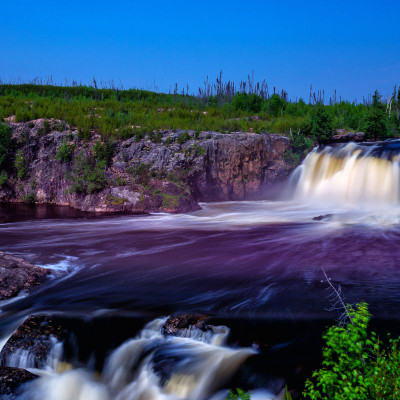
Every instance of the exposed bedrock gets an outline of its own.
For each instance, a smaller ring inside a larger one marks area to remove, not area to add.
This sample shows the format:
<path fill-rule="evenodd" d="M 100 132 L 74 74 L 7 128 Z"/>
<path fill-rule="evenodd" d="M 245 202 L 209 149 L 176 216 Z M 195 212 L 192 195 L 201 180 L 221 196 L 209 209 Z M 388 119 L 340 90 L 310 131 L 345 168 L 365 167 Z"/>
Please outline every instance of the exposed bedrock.
<path fill-rule="evenodd" d="M 259 199 L 276 183 L 286 178 L 293 168 L 290 162 L 285 161 L 285 154 L 290 148 L 290 141 L 286 136 L 271 134 L 237 133 L 223 134 L 214 132 L 174 131 L 162 131 L 140 138 L 132 138 L 109 145 L 110 156 L 106 167 L 98 161 L 99 153 L 95 148 L 101 143 L 101 138 L 93 132 L 91 141 L 79 139 L 77 131 L 67 126 L 64 131 L 45 131 L 43 119 L 23 123 L 11 122 L 15 152 L 11 154 L 8 170 L 8 181 L 0 187 L 0 202 L 25 202 L 67 205 L 84 211 L 142 213 L 161 211 L 166 212 L 187 212 L 199 209 L 199 201 L 213 201 Z M 59 122 L 50 120 L 50 126 L 60 126 Z"/>
<path fill-rule="evenodd" d="M 45 281 L 49 271 L 43 268 L 36 266 L 25 260 L 17 256 L 0 251 L 0 300 L 3 300 L 11 298 L 23 291 L 27 291 L 33 287 L 39 285 Z"/>

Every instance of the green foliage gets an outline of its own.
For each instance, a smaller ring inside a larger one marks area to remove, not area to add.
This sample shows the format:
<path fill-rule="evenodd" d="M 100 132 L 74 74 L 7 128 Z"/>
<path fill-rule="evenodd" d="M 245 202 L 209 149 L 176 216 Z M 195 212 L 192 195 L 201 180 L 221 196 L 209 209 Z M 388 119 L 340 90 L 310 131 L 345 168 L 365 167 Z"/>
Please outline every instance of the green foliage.
<path fill-rule="evenodd" d="M 371 106 L 366 115 L 364 123 L 364 128 L 365 138 L 374 140 L 381 139 L 385 137 L 387 133 L 386 118 L 386 114 L 382 103 L 381 102 L 381 96 L 376 89 L 373 96 L 373 101 Z"/>
<path fill-rule="evenodd" d="M 106 165 L 106 160 L 97 160 L 87 156 L 83 150 L 74 158 L 74 165 L 71 173 L 66 177 L 71 181 L 70 192 L 75 193 L 90 194 L 101 190 L 107 186 L 107 179 L 105 175 Z"/>
<path fill-rule="evenodd" d="M 8 180 L 8 176 L 6 172 L 4 171 L 3 170 L 0 174 L 0 188 L 5 186 L 7 184 Z"/>
<path fill-rule="evenodd" d="M 26 161 L 24 156 L 23 155 L 22 150 L 18 150 L 16 154 L 15 159 L 14 165 L 17 171 L 17 177 L 22 180 L 23 179 L 27 177 L 26 165 Z"/>
<path fill-rule="evenodd" d="M 314 372 L 311 380 L 306 381 L 306 388 L 303 395 L 312 400 L 394 400 L 400 398 L 400 355 L 399 340 L 390 340 L 386 346 L 374 332 L 368 332 L 368 324 L 371 317 L 366 304 L 362 303 L 357 305 L 356 309 L 350 306 L 346 307 L 350 319 L 347 325 L 330 327 L 324 337 L 326 345 L 323 350 L 323 357 L 322 368 Z"/>
<path fill-rule="evenodd" d="M 135 167 L 131 167 L 127 168 L 127 172 L 139 183 L 145 185 L 149 182 L 150 178 L 150 165 L 149 165 L 145 163 L 141 163 Z"/>
<path fill-rule="evenodd" d="M 37 197 L 35 193 L 29 193 L 25 196 L 24 196 L 23 200 L 25 203 L 29 203 L 33 204 L 37 202 Z"/>
<path fill-rule="evenodd" d="M 185 133 L 180 134 L 177 140 L 177 142 L 181 145 L 185 143 L 186 142 L 191 139 L 191 137 L 188 132 L 183 132 Z"/>
<path fill-rule="evenodd" d="M 99 141 L 96 142 L 93 149 L 95 156 L 96 160 L 100 161 L 104 161 L 108 166 L 112 160 L 112 158 L 114 154 L 114 143 L 113 143 L 108 139 L 106 139 L 103 143 Z"/>
<path fill-rule="evenodd" d="M 39 127 L 38 133 L 41 137 L 42 136 L 46 135 L 51 132 L 51 127 L 50 123 L 46 118 L 43 122 L 43 126 L 40 128 Z"/>
<path fill-rule="evenodd" d="M 286 105 L 286 101 L 276 94 L 275 94 L 271 96 L 271 98 L 266 101 L 265 108 L 267 112 L 271 115 L 275 117 L 281 116 Z"/>
<path fill-rule="evenodd" d="M 392 97 L 392 114 L 385 112 L 381 99 L 375 95 L 372 106 L 342 101 L 328 105 L 319 104 L 307 104 L 301 99 L 296 102 L 291 102 L 276 94 L 269 97 L 260 94 L 231 91 L 229 95 L 186 96 L 135 90 L 95 89 L 87 86 L 63 87 L 44 85 L 0 85 L 0 118 L 16 115 L 16 121 L 28 121 L 44 117 L 43 127 L 39 129 L 39 134 L 46 134 L 52 129 L 61 130 L 66 128 L 66 124 L 78 130 L 78 135 L 81 140 L 89 140 L 94 132 L 102 136 L 101 142 L 107 139 L 114 140 L 123 140 L 133 137 L 139 142 L 148 134 L 149 139 L 155 142 L 160 141 L 160 131 L 168 129 L 176 130 L 215 131 L 226 133 L 240 131 L 269 132 L 286 134 L 300 130 L 302 136 L 314 138 L 321 142 L 329 139 L 332 129 L 367 130 L 370 138 L 383 137 L 389 132 L 393 135 L 400 135 L 400 109 L 397 88 Z M 50 126 L 49 119 L 64 121 Z"/>
<path fill-rule="evenodd" d="M 332 126 L 332 118 L 322 106 L 318 106 L 312 111 L 309 123 L 309 127 L 305 127 L 306 133 L 309 128 L 309 134 L 319 142 L 324 143 L 332 137 L 333 124 Z"/>
<path fill-rule="evenodd" d="M 236 390 L 236 394 L 234 391 L 230 391 L 226 400 L 249 400 L 251 399 L 250 394 L 245 392 L 241 389 L 237 388 Z"/>
<path fill-rule="evenodd" d="M 10 149 L 12 133 L 10 126 L 4 123 L 0 123 L 0 169 L 4 167 L 7 164 L 9 151 Z"/>
<path fill-rule="evenodd" d="M 56 154 L 56 159 L 64 163 L 70 162 L 72 159 L 73 154 L 75 147 L 73 144 L 68 144 L 66 140 L 64 138 Z"/>

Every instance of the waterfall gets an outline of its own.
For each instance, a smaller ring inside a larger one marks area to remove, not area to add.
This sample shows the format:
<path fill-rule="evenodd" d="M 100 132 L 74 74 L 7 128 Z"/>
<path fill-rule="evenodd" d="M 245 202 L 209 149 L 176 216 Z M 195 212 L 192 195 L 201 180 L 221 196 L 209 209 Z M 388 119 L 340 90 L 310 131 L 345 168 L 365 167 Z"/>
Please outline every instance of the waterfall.
<path fill-rule="evenodd" d="M 226 398 L 224 385 L 246 359 L 257 352 L 250 348 L 230 348 L 225 345 L 230 330 L 224 326 L 210 326 L 206 332 L 194 328 L 181 330 L 177 336 L 164 336 L 162 328 L 167 318 L 160 318 L 148 323 L 137 336 L 127 341 L 113 351 L 106 362 L 101 376 L 84 368 L 71 370 L 61 373 L 44 373 L 41 378 L 26 385 L 23 394 L 17 398 L 28 400 L 137 400 L 177 400 L 182 399 L 199 400 L 210 399 L 217 400 Z M 255 398 L 269 399 L 276 398 L 266 390 L 255 390 Z"/>
<path fill-rule="evenodd" d="M 362 144 L 350 143 L 333 147 L 317 148 L 312 151 L 294 173 L 297 180 L 294 195 L 295 200 L 336 206 L 345 205 L 357 206 L 364 205 L 383 206 L 400 204 L 400 171 L 399 167 L 400 151 L 400 141 L 396 140 L 371 144 L 367 143 Z"/>

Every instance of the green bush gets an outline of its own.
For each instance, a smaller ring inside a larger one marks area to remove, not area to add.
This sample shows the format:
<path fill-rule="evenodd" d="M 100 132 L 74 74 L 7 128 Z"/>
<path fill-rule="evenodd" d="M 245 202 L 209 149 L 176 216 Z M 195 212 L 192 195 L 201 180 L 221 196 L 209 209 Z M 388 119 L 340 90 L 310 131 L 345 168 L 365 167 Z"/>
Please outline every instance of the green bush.
<path fill-rule="evenodd" d="M 73 159 L 72 158 L 75 146 L 71 144 L 68 144 L 66 140 L 64 138 L 56 154 L 56 159 L 64 163 L 69 162 Z"/>
<path fill-rule="evenodd" d="M 345 326 L 336 326 L 330 327 L 324 336 L 325 344 L 323 351 L 323 358 L 322 367 L 313 373 L 312 378 L 306 382 L 306 388 L 303 395 L 312 400 L 394 400 L 400 398 L 400 356 L 399 339 L 391 340 L 385 345 L 374 332 L 368 332 L 368 324 L 371 317 L 366 304 L 362 303 L 357 305 L 356 309 L 350 306 L 346 307 L 349 320 Z"/>
<path fill-rule="evenodd" d="M 6 172 L 4 171 L 3 170 L 0 174 L 0 188 L 5 186 L 7 184 L 8 180 L 8 176 Z"/>
<path fill-rule="evenodd" d="M 11 143 L 12 133 L 10 126 L 4 123 L 0 123 L 0 168 L 4 167 L 7 163 L 8 159 L 8 155 L 10 150 Z"/>
<path fill-rule="evenodd" d="M 25 203 L 29 203 L 33 204 L 37 202 L 37 197 L 35 193 L 30 193 L 25 196 L 24 196 L 23 200 Z"/>
<path fill-rule="evenodd" d="M 236 390 L 236 394 L 234 391 L 230 391 L 226 400 L 249 400 L 251 399 L 250 394 L 245 392 L 241 389 L 237 388 Z"/>
<path fill-rule="evenodd" d="M 16 154 L 15 159 L 14 165 L 17 171 L 17 176 L 19 179 L 23 179 L 27 177 L 26 165 L 26 161 L 24 156 L 23 155 L 22 150 L 18 150 Z"/>
<path fill-rule="evenodd" d="M 366 115 L 364 123 L 364 128 L 365 138 L 375 140 L 382 139 L 386 136 L 387 132 L 386 119 L 386 115 L 383 104 L 381 102 L 381 96 L 377 90 L 376 90 L 373 96 L 373 101 L 371 106 Z"/>
<path fill-rule="evenodd" d="M 332 122 L 332 118 L 325 109 L 321 106 L 317 106 L 312 112 L 309 124 L 309 128 L 308 127 L 304 129 L 307 133 L 308 128 L 309 132 L 313 138 L 315 138 L 318 142 L 323 143 L 329 140 L 332 136 L 333 127 Z"/>
<path fill-rule="evenodd" d="M 51 132 L 51 127 L 50 123 L 46 118 L 43 122 L 43 126 L 40 128 L 39 127 L 38 133 L 41 137 L 42 136 L 46 135 Z"/>
<path fill-rule="evenodd" d="M 191 137 L 188 132 L 183 132 L 185 133 L 180 134 L 177 140 L 177 142 L 181 145 L 185 143 L 186 142 L 191 139 Z"/>
<path fill-rule="evenodd" d="M 95 156 L 96 160 L 100 161 L 104 161 L 108 166 L 111 162 L 114 154 L 114 143 L 113 143 L 108 139 L 106 139 L 103 143 L 99 141 L 96 142 L 93 149 Z"/>
<path fill-rule="evenodd" d="M 106 164 L 105 160 L 96 160 L 87 156 L 82 150 L 74 159 L 74 165 L 71 173 L 66 177 L 71 181 L 71 185 L 69 189 L 70 193 L 75 193 L 90 194 L 101 190 L 107 186 L 107 179 L 105 175 Z"/>

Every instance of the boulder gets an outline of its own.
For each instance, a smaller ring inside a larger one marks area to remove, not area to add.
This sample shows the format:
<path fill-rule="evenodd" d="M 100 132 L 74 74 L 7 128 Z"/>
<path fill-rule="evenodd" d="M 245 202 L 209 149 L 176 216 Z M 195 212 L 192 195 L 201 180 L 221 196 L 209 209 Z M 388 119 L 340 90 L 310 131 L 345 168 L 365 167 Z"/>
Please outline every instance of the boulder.
<path fill-rule="evenodd" d="M 206 330 L 206 323 L 209 319 L 209 316 L 201 314 L 179 314 L 181 315 L 172 316 L 168 318 L 163 327 L 163 333 L 166 335 L 177 335 L 181 331 L 187 329 L 194 328 L 202 330 Z"/>
<path fill-rule="evenodd" d="M 64 340 L 66 336 L 66 330 L 61 324 L 50 317 L 44 316 L 30 316 L 19 326 L 6 343 L 0 353 L 0 365 L 22 366 L 26 368 L 42 368 L 46 363 L 55 344 Z"/>
<path fill-rule="evenodd" d="M 0 300 L 3 300 L 14 297 L 24 290 L 28 290 L 44 282 L 49 272 L 48 270 L 34 265 L 20 257 L 0 251 Z"/>
<path fill-rule="evenodd" d="M 364 136 L 365 136 L 364 132 L 358 132 L 348 131 L 344 129 L 337 129 L 336 131 L 336 135 L 333 136 L 332 139 L 333 142 L 348 142 L 352 141 L 361 142 L 364 140 Z"/>
<path fill-rule="evenodd" d="M 18 388 L 21 385 L 27 382 L 38 378 L 38 376 L 31 373 L 23 369 L 19 368 L 4 367 L 0 367 L 0 395 L 4 396 L 5 395 L 9 396 L 5 398 L 12 398 L 12 396 Z"/>

